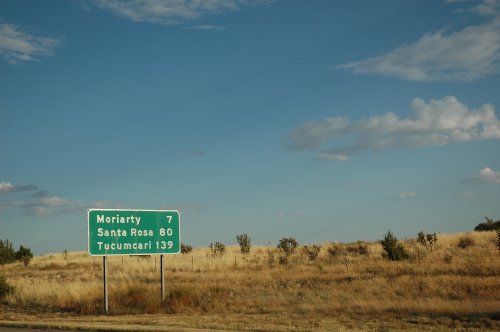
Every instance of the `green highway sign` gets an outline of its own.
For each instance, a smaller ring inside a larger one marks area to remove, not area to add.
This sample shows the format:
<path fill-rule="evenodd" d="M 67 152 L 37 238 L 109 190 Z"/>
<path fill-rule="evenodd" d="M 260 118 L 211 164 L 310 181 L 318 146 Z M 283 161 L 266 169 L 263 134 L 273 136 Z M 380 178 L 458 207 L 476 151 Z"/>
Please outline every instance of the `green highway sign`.
<path fill-rule="evenodd" d="M 180 253 L 181 242 L 180 239 L 180 216 L 178 211 L 174 210 L 133 210 L 123 209 L 119 210 L 111 209 L 88 209 L 88 251 L 91 256 L 126 255 L 174 254 Z"/>

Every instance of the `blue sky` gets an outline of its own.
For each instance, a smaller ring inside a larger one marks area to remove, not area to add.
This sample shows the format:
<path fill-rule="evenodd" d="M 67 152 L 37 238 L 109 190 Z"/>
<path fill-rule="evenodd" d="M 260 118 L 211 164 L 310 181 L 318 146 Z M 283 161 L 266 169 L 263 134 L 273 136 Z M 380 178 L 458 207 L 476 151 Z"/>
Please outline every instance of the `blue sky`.
<path fill-rule="evenodd" d="M 486 216 L 500 220 L 500 1 L 303 1 L 299 0 L 125 1 L 27 1 L 0 0 L 0 237 L 30 247 L 37 253 L 87 249 L 86 208 L 180 209 L 182 241 L 200 247 L 215 241 L 234 244 L 236 234 L 248 233 L 255 244 L 277 243 L 281 237 L 295 236 L 301 244 L 335 241 L 377 240 L 390 228 L 398 237 L 413 237 L 419 232 L 453 232 L 470 230 Z"/>

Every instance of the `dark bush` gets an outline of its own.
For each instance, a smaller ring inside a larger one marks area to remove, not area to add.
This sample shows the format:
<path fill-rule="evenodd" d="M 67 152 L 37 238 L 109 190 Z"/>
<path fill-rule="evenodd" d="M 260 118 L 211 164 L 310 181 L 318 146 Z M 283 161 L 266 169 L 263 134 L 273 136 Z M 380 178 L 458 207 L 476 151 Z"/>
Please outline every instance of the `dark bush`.
<path fill-rule="evenodd" d="M 358 241 L 357 243 L 353 244 L 347 246 L 345 250 L 350 253 L 355 254 L 364 255 L 368 255 L 368 248 L 366 244 L 362 243 L 362 241 Z"/>
<path fill-rule="evenodd" d="M 298 245 L 298 243 L 295 238 L 282 238 L 277 246 L 277 247 L 281 252 L 287 256 L 289 256 L 294 253 L 294 252 Z"/>
<path fill-rule="evenodd" d="M 5 297 L 13 291 L 13 287 L 8 284 L 6 279 L 4 275 L 0 275 L 0 300 L 4 299 Z"/>
<path fill-rule="evenodd" d="M 16 260 L 22 261 L 24 265 L 24 266 L 28 266 L 30 262 L 33 257 L 33 255 L 30 249 L 31 248 L 27 248 L 22 245 L 21 245 L 19 249 L 15 254 Z"/>
<path fill-rule="evenodd" d="M 16 260 L 15 253 L 13 246 L 13 244 L 8 240 L 0 240 L 0 264 L 6 264 L 14 262 Z"/>
<path fill-rule="evenodd" d="M 400 243 L 390 230 L 384 235 L 384 239 L 380 241 L 384 250 L 382 254 L 384 258 L 394 261 L 404 260 L 409 258 L 410 256 L 409 252 L 406 249 L 402 243 Z"/>
<path fill-rule="evenodd" d="M 192 250 L 193 249 L 192 246 L 182 243 L 181 244 L 181 253 L 184 254 L 190 253 Z"/>
<path fill-rule="evenodd" d="M 486 222 L 483 223 L 479 223 L 474 229 L 474 231 L 489 231 L 500 230 L 500 220 L 494 221 L 491 218 L 485 217 Z"/>

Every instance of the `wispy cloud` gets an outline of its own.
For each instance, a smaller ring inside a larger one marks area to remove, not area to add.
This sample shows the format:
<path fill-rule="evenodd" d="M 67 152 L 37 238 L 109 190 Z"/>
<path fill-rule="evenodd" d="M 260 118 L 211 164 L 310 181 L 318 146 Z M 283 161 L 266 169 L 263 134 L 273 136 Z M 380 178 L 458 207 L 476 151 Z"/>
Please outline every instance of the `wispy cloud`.
<path fill-rule="evenodd" d="M 399 194 L 399 198 L 404 199 L 409 199 L 414 198 L 418 195 L 414 192 L 403 192 Z"/>
<path fill-rule="evenodd" d="M 196 150 L 192 151 L 192 156 L 199 157 L 204 157 L 208 154 L 205 151 L 201 150 L 197 149 L 199 150 Z"/>
<path fill-rule="evenodd" d="M 0 25 L 0 57 L 10 64 L 16 64 L 21 62 L 36 61 L 39 56 L 49 56 L 53 54 L 58 47 L 60 47 L 62 41 L 61 38 L 38 36 L 24 32 L 19 26 L 4 23 Z"/>
<path fill-rule="evenodd" d="M 464 192 L 460 192 L 455 196 L 462 199 L 468 199 L 473 198 L 478 196 L 479 195 L 475 192 L 466 191 Z"/>
<path fill-rule="evenodd" d="M 222 31 L 226 29 L 224 26 L 208 25 L 198 25 L 196 26 L 188 27 L 188 29 L 192 30 L 196 30 L 213 31 Z"/>
<path fill-rule="evenodd" d="M 306 213 L 302 210 L 296 210 L 294 211 L 289 212 L 279 211 L 277 214 L 277 215 L 279 218 L 290 217 L 303 217 L 305 214 Z"/>
<path fill-rule="evenodd" d="M 0 194 L 3 193 L 16 192 L 33 191 L 38 189 L 35 185 L 13 185 L 9 182 L 0 182 Z"/>
<path fill-rule="evenodd" d="M 500 173 L 499 171 L 495 171 L 489 167 L 484 167 L 486 168 L 481 169 L 478 174 L 474 175 L 472 178 L 465 180 L 465 182 L 479 184 L 500 184 Z"/>
<path fill-rule="evenodd" d="M 201 211 L 207 209 L 208 205 L 200 203 L 184 203 L 182 204 L 172 205 L 168 206 L 164 206 L 161 208 L 166 209 L 174 209 L 178 210 L 180 214 L 193 216 L 198 215 Z"/>
<path fill-rule="evenodd" d="M 179 24 L 185 21 L 197 19 L 203 16 L 208 15 L 237 11 L 246 6 L 257 6 L 271 3 L 274 0 L 209 0 L 205 1 L 181 0 L 94 0 L 93 3 L 100 8 L 108 11 L 115 15 L 129 19 L 135 22 L 144 22 L 167 25 L 174 25 Z M 212 27 L 209 24 L 204 27 Z"/>
<path fill-rule="evenodd" d="M 492 1 L 484 1 L 473 8 L 472 12 L 488 17 L 487 21 L 481 24 L 469 26 L 461 30 L 449 33 L 445 30 L 427 33 L 415 42 L 402 45 L 385 54 L 359 61 L 348 63 L 338 67 L 362 74 L 378 74 L 384 76 L 413 81 L 462 81 L 475 80 L 490 75 L 500 73 L 500 5 L 498 0 Z"/>
<path fill-rule="evenodd" d="M 36 217 L 42 217 L 79 212 L 83 211 L 89 207 L 117 207 L 117 205 L 107 201 L 102 201 L 94 203 L 87 203 L 80 201 L 74 200 L 56 195 L 46 190 L 38 190 L 37 185 L 23 185 L 19 186 L 13 185 L 9 182 L 4 181 L 0 183 L 0 194 L 5 193 L 12 193 L 7 196 L 2 197 L 3 202 L 0 202 L 0 210 L 11 209 L 16 209 L 25 215 Z M 30 191 L 34 191 L 29 196 L 25 193 Z"/>
<path fill-rule="evenodd" d="M 328 143 L 335 144 L 335 138 L 339 138 L 344 141 L 353 140 L 353 144 L 345 144 L 318 152 L 316 159 L 325 160 L 345 160 L 350 156 L 365 150 L 372 150 L 376 151 L 393 148 L 411 148 L 431 146 L 440 146 L 449 144 L 500 138 L 500 122 L 496 116 L 494 106 L 486 103 L 477 109 L 470 109 L 451 95 L 438 100 L 433 99 L 427 103 L 418 97 L 411 101 L 411 112 L 409 118 L 402 118 L 391 112 L 362 119 L 356 122 L 350 122 L 346 117 L 334 117 L 314 122 L 306 122 L 299 125 L 289 133 L 285 139 L 285 146 L 291 150 L 313 150 Z"/>

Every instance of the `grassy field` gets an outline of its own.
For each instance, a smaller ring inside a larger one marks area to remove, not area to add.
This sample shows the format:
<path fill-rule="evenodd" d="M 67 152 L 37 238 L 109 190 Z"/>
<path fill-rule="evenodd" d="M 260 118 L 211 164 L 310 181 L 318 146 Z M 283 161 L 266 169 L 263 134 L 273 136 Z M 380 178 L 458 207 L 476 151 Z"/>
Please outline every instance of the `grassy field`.
<path fill-rule="evenodd" d="M 76 327 L 89 329 L 170 330 L 239 330 L 284 331 L 309 330 L 313 331 L 360 330 L 388 331 L 393 330 L 435 331 L 450 330 L 500 330 L 500 255 L 495 246 L 495 232 L 476 232 L 468 234 L 438 234 L 438 240 L 432 251 L 417 244 L 415 240 L 402 241 L 413 256 L 409 260 L 394 262 L 382 258 L 382 246 L 378 243 L 324 244 L 318 257 L 312 261 L 299 247 L 286 266 L 279 263 L 279 253 L 275 247 L 253 247 L 249 255 L 241 255 L 237 246 L 228 247 L 223 257 L 212 258 L 206 248 L 195 248 L 192 253 L 166 257 L 166 300 L 160 301 L 159 257 L 115 256 L 109 258 L 109 316 L 102 316 L 102 258 L 88 256 L 86 252 L 38 256 L 25 268 L 20 262 L 0 267 L 0 271 L 15 290 L 1 302 L 0 324 L 18 326 Z M 459 238 L 468 236 L 473 243 L 464 249 L 458 247 Z"/>

